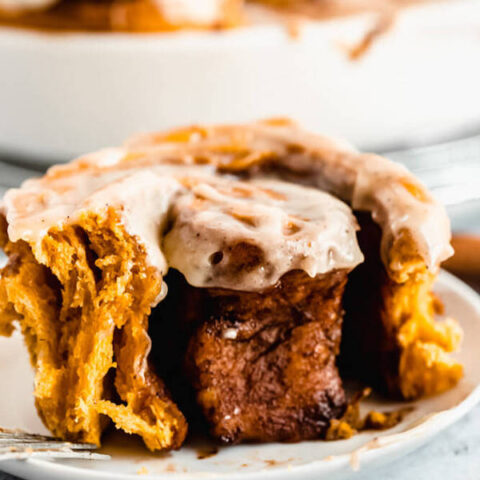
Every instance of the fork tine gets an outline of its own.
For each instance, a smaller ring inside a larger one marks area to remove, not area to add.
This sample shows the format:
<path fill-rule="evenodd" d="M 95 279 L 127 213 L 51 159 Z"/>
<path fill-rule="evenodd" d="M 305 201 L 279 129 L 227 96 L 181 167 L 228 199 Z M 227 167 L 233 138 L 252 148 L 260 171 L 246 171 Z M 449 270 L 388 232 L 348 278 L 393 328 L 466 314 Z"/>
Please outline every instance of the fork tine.
<path fill-rule="evenodd" d="M 93 450 L 96 448 L 90 445 L 85 448 L 82 444 L 72 444 L 68 442 L 34 442 L 14 441 L 12 442 L 0 442 L 0 452 L 6 449 L 10 448 L 21 449 L 30 448 L 34 450 L 49 449 L 49 448 L 58 449 L 85 450 Z"/>
<path fill-rule="evenodd" d="M 86 443 L 74 443 L 60 440 L 54 437 L 37 434 L 28 433 L 20 430 L 11 430 L 0 428 L 0 445 L 5 444 L 16 443 L 14 444 L 23 443 L 33 444 L 42 443 L 51 443 L 55 445 L 61 444 L 66 447 L 74 449 L 83 449 L 92 450 L 97 448 L 96 444 Z"/>
<path fill-rule="evenodd" d="M 86 444 L 66 442 L 55 440 L 50 440 L 42 441 L 40 440 L 32 441 L 21 439 L 0 439 L 0 449 L 4 446 L 14 445 L 15 446 L 33 446 L 37 448 L 46 448 L 49 446 L 59 447 L 57 446 L 79 450 L 93 450 L 97 448 L 96 445 L 90 444 Z"/>
<path fill-rule="evenodd" d="M 44 458 L 67 459 L 78 459 L 101 460 L 106 460 L 110 459 L 110 456 L 102 454 L 87 452 L 72 451 L 70 452 L 56 451 L 48 450 L 50 451 L 30 452 L 16 452 L 0 453 L 0 462 L 4 460 L 20 460 L 34 458 Z"/>
<path fill-rule="evenodd" d="M 24 431 L 19 429 L 12 430 L 3 428 L 0 427 L 0 438 L 24 438 L 46 440 L 57 440 L 53 437 L 40 434 L 30 433 Z"/>
<path fill-rule="evenodd" d="M 18 430 L 11 430 L 0 427 L 0 461 L 11 459 L 23 459 L 35 457 L 48 458 L 64 458 L 87 459 L 110 459 L 108 455 L 99 454 L 89 451 L 97 448 L 97 445 L 86 443 L 74 443 L 60 440 L 53 437 L 37 434 L 33 434 Z"/>
<path fill-rule="evenodd" d="M 0 439 L 3 438 L 9 439 L 14 438 L 19 438 L 35 440 L 35 439 L 42 440 L 52 440 L 55 438 L 46 436 L 33 434 L 27 434 L 23 432 L 13 432 L 15 431 L 10 432 L 0 431 Z"/>

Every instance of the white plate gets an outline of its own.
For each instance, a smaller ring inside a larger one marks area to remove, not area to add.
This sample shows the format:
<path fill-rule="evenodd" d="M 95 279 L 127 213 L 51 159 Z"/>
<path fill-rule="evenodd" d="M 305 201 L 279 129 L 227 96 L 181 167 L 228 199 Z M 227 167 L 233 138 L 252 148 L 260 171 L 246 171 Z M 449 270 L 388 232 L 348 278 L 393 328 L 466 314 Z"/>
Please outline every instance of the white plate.
<path fill-rule="evenodd" d="M 0 28 L 0 151 L 45 163 L 69 160 L 75 156 L 108 145 L 117 145 L 133 132 L 162 129 L 194 122 L 241 122 L 269 116 L 289 115 L 313 130 L 345 138 L 361 149 L 392 149 L 400 144 L 431 140 L 480 124 L 480 112 L 477 99 L 480 80 L 480 9 L 477 0 L 448 0 L 422 3 L 402 11 L 389 31 L 375 41 L 371 49 L 357 61 L 348 60 L 347 47 L 357 44 L 376 22 L 372 14 L 304 24 L 299 39 L 293 40 L 284 25 L 264 18 L 249 26 L 225 32 L 186 32 L 141 35 L 78 33 L 42 33 L 18 29 Z"/>
<path fill-rule="evenodd" d="M 190 442 L 179 451 L 166 454 L 152 454 L 146 451 L 140 441 L 117 433 L 106 440 L 102 451 L 113 455 L 110 461 L 50 461 L 35 459 L 24 461 L 10 461 L 0 464 L 0 468 L 9 473 L 33 480 L 88 480 L 103 479 L 130 480 L 137 479 L 140 472 L 145 473 L 144 478 L 168 480 L 215 478 L 230 480 L 243 480 L 278 479 L 299 480 L 327 478 L 332 479 L 347 474 L 357 467 L 366 468 L 408 453 L 468 412 L 480 400 L 480 352 L 477 347 L 480 336 L 480 300 L 478 295 L 461 281 L 443 271 L 435 289 L 446 305 L 446 313 L 459 319 L 465 332 L 464 344 L 459 356 L 465 366 L 465 376 L 456 388 L 444 394 L 412 403 L 415 409 L 395 428 L 389 431 L 363 433 L 348 440 L 332 442 L 314 441 L 291 444 L 242 445 L 221 448 L 218 453 L 204 459 L 196 458 L 200 448 L 205 449 L 205 441 Z M 18 427 L 41 432 L 45 432 L 35 412 L 31 395 L 32 378 L 26 354 L 20 338 L 17 336 L 11 339 L 0 339 L 0 422 L 3 427 Z M 374 408 L 384 410 L 396 408 L 400 405 L 376 398 L 362 404 L 365 411 Z"/>

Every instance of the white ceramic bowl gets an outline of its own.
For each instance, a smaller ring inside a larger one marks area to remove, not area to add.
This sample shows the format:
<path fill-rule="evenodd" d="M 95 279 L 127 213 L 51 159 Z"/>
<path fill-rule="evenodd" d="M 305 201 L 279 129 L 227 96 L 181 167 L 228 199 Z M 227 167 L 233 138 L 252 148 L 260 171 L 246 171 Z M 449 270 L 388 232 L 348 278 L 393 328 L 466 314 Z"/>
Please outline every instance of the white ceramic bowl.
<path fill-rule="evenodd" d="M 293 40 L 283 25 L 264 21 L 228 32 L 187 32 L 146 35 L 71 33 L 42 33 L 18 29 L 0 29 L 0 153 L 27 157 L 43 162 L 61 161 L 105 145 L 117 144 L 133 132 L 159 129 L 192 122 L 237 122 L 275 115 L 290 115 L 314 130 L 344 137 L 361 148 L 385 148 L 438 136 L 480 123 L 480 103 L 478 99 L 480 80 L 480 6 L 477 0 L 450 0 L 405 9 L 388 32 L 377 40 L 366 54 L 357 61 L 349 60 L 345 47 L 358 41 L 372 25 L 373 17 L 368 15 L 304 24 L 299 39 Z"/>

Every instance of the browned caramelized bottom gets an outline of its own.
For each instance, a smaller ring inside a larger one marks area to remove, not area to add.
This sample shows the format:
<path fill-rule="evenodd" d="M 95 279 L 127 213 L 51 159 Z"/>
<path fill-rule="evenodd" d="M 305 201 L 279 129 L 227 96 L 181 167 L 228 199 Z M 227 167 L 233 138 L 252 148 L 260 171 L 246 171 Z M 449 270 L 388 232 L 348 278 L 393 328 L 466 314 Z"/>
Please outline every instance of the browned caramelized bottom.
<path fill-rule="evenodd" d="M 170 284 L 170 292 L 177 306 L 176 322 L 180 319 L 187 342 L 183 369 L 195 392 L 196 401 L 208 423 L 212 434 L 228 444 L 245 440 L 256 441 L 297 441 L 322 437 L 331 420 L 342 414 L 345 406 L 345 396 L 335 362 L 339 350 L 342 321 L 341 298 L 348 274 L 340 271 L 311 279 L 305 272 L 294 271 L 284 275 L 276 286 L 263 293 L 249 293 L 218 289 L 201 289 L 189 287 L 183 279 Z M 172 344 L 172 331 L 167 334 L 160 328 L 153 339 L 153 345 L 166 351 L 157 342 L 158 337 L 168 338 L 172 350 L 179 351 L 178 346 Z M 161 363 L 165 365 L 165 353 L 162 357 Z"/>

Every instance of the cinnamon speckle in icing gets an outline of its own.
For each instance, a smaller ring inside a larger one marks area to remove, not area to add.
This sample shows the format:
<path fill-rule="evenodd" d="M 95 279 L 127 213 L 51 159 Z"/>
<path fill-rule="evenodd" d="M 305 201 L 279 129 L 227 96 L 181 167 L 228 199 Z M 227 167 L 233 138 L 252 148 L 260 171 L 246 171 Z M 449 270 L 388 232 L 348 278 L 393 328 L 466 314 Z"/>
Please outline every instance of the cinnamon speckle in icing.
<path fill-rule="evenodd" d="M 356 221 L 348 206 L 324 192 L 276 180 L 258 179 L 242 182 L 219 177 L 210 179 L 193 187 L 191 194 L 178 197 L 172 208 L 174 220 L 172 228 L 164 238 L 164 251 L 170 265 L 183 273 L 191 285 L 207 287 L 219 286 L 232 289 L 260 290 L 276 283 L 283 274 L 293 269 L 302 269 L 312 277 L 336 269 L 351 269 L 363 260 L 355 237 Z M 235 245 L 240 244 L 256 246 L 249 249 L 258 262 L 247 265 L 243 263 L 239 272 L 233 265 L 237 257 Z M 229 194 L 238 185 L 245 189 L 245 196 L 241 197 Z M 285 235 L 284 224 L 297 224 L 297 231 Z M 202 232 L 202 238 L 195 238 L 195 232 Z"/>

